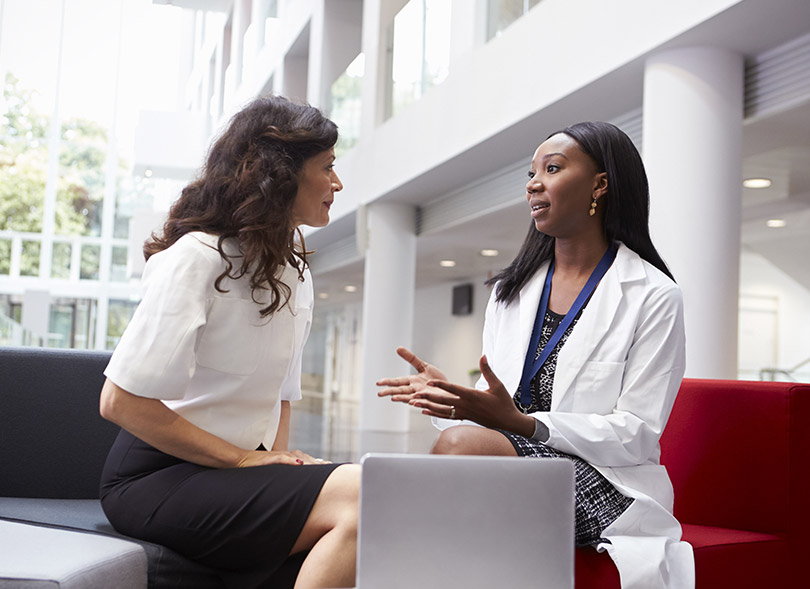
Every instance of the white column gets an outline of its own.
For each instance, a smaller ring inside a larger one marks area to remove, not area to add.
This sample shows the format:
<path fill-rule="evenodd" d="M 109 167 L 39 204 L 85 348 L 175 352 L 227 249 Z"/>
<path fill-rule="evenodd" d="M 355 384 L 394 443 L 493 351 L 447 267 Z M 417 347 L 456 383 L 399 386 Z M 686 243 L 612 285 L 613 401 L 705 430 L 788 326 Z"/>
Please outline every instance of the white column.
<path fill-rule="evenodd" d="M 368 244 L 365 261 L 362 333 L 363 354 L 362 371 L 362 395 L 360 403 L 360 433 L 359 450 L 361 455 L 369 451 L 388 452 L 405 452 L 407 448 L 407 435 L 409 428 L 409 407 L 378 398 L 375 383 L 379 378 L 407 374 L 408 366 L 394 353 L 398 346 L 410 347 L 412 338 L 416 256 L 415 209 L 408 205 L 379 203 L 370 205 L 367 210 Z"/>
<path fill-rule="evenodd" d="M 310 23 L 309 54 L 307 68 L 306 99 L 308 103 L 320 109 L 324 109 L 324 87 L 326 83 L 324 72 L 325 50 L 326 52 L 325 33 L 326 28 L 324 0 L 318 0 L 313 7 Z"/>
<path fill-rule="evenodd" d="M 726 50 L 706 47 L 671 49 L 648 59 L 645 72 L 643 116 L 643 146 L 651 193 L 651 231 L 654 242 L 683 290 L 687 341 L 687 376 L 701 378 L 736 378 L 741 205 L 741 150 L 743 111 L 743 56 Z"/>

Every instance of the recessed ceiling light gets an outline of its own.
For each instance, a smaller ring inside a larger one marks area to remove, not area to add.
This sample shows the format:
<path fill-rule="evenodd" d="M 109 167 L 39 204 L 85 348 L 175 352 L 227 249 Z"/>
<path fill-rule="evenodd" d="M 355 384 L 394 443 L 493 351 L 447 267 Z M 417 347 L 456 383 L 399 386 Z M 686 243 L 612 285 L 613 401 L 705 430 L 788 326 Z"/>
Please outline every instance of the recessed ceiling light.
<path fill-rule="evenodd" d="M 357 287 L 353 285 L 346 285 L 344 288 L 345 291 L 348 292 L 352 293 L 357 291 Z"/>
<path fill-rule="evenodd" d="M 772 185 L 772 181 L 767 178 L 748 178 L 743 181 L 743 186 L 747 188 L 767 188 Z"/>
<path fill-rule="evenodd" d="M 325 292 L 322 292 L 318 293 L 318 298 L 323 299 L 327 299 L 329 296 L 329 294 Z"/>
<path fill-rule="evenodd" d="M 766 225 L 771 228 L 781 228 L 786 226 L 786 221 L 783 219 L 771 219 L 767 220 Z"/>
<path fill-rule="evenodd" d="M 440 266 L 449 268 L 452 267 L 456 266 L 456 262 L 453 260 L 442 260 L 439 262 Z"/>
<path fill-rule="evenodd" d="M 481 255 L 487 257 L 493 257 L 498 256 L 499 252 L 497 249 L 482 249 L 480 252 Z"/>

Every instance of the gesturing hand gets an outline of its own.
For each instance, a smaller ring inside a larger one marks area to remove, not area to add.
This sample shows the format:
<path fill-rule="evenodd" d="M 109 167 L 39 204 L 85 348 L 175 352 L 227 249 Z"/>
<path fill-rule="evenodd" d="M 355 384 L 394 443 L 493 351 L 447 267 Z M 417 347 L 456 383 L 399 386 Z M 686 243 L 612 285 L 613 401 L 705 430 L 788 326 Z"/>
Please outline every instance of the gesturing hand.
<path fill-rule="evenodd" d="M 378 392 L 379 397 L 390 397 L 392 401 L 408 403 L 416 393 L 429 391 L 430 387 L 426 384 L 430 380 L 446 380 L 446 376 L 436 367 L 423 361 L 405 347 L 398 347 L 396 353 L 417 370 L 417 374 L 401 377 L 380 379 L 376 382 L 377 386 L 388 387 Z"/>
<path fill-rule="evenodd" d="M 529 437 L 534 433 L 535 419 L 523 414 L 515 407 L 512 397 L 492 370 L 487 361 L 486 356 L 482 356 L 479 362 L 481 372 L 490 387 L 484 391 L 458 385 L 438 379 L 429 379 L 424 390 L 414 393 L 410 402 L 412 406 L 422 409 L 423 414 L 435 417 L 450 419 L 466 419 L 487 427 L 504 429 Z"/>

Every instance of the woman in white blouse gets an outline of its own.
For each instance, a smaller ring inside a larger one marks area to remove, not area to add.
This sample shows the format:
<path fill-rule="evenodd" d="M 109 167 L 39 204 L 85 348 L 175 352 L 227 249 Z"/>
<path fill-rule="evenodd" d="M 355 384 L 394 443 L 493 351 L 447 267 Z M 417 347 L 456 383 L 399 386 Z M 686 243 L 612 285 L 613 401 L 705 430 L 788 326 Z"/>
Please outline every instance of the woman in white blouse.
<path fill-rule="evenodd" d="M 354 585 L 359 479 L 359 466 L 330 464 L 288 447 L 290 402 L 300 398 L 301 353 L 312 321 L 313 287 L 299 225 L 324 226 L 329 222 L 329 208 L 342 185 L 333 168 L 337 128 L 315 108 L 295 104 L 281 97 L 259 98 L 233 117 L 227 129 L 212 147 L 199 178 L 186 187 L 171 209 L 161 236 L 155 235 L 143 246 L 147 262 L 143 278 L 144 295 L 108 366 L 100 403 L 101 415 L 123 427 L 106 463 L 102 479 L 102 504 L 111 523 L 122 533 L 166 546 L 192 559 L 219 569 L 228 586 L 249 587 L 264 585 L 290 556 L 307 552 L 294 587 L 345 587 Z"/>

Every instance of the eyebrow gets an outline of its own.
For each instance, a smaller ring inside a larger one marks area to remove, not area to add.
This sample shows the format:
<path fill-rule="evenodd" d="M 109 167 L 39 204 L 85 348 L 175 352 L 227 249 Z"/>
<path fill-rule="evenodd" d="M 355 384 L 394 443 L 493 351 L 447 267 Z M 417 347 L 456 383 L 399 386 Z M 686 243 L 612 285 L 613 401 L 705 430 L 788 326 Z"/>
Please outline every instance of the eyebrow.
<path fill-rule="evenodd" d="M 555 156 L 559 156 L 567 160 L 569 159 L 564 153 L 558 152 L 554 152 L 549 154 L 544 155 L 541 159 L 545 161 L 546 160 L 550 158 Z"/>

